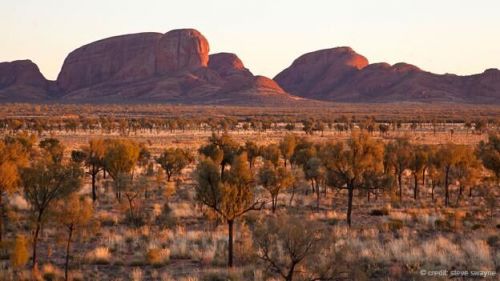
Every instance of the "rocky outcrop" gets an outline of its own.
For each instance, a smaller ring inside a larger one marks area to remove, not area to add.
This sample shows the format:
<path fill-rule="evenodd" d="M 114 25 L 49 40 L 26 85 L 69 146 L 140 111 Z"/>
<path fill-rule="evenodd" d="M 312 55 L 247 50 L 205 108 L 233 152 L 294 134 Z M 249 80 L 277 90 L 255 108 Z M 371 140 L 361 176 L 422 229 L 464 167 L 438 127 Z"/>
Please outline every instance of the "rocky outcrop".
<path fill-rule="evenodd" d="M 38 66 L 30 60 L 19 60 L 17 61 L 0 63 L 0 100 L 5 101 L 38 101 L 51 98 L 50 97 L 51 92 L 56 92 L 55 82 L 46 80 L 45 78 L 39 70 Z"/>
<path fill-rule="evenodd" d="M 262 76 L 255 76 L 234 53 L 220 53 L 209 55 L 209 45 L 207 39 L 199 32 L 193 29 L 179 29 L 164 33 L 142 33 L 117 36 L 90 43 L 71 52 L 67 57 L 56 81 L 49 81 L 44 78 L 35 64 L 28 60 L 0 63 L 0 101 L 43 101 L 47 100 L 81 102 L 166 102 L 196 104 L 272 104 L 285 105 L 299 101 L 304 104 L 312 99 L 326 101 L 352 102 L 447 101 L 473 103 L 500 103 L 500 71 L 494 68 L 477 75 L 459 76 L 450 74 L 439 75 L 424 71 L 416 66 L 404 63 L 390 65 L 386 63 L 369 64 L 367 59 L 348 47 L 342 47 L 322 50 L 302 55 L 272 80 Z"/>
<path fill-rule="evenodd" d="M 58 83 L 63 90 L 68 92 L 110 81 L 134 81 L 159 75 L 170 74 L 183 70 L 191 70 L 207 66 L 209 48 L 207 40 L 198 31 L 191 29 L 172 30 L 166 34 L 154 33 L 143 33 L 118 36 L 98 41 L 79 48 L 69 54 L 64 63 L 58 78 Z"/>
<path fill-rule="evenodd" d="M 265 92 L 266 96 L 275 95 L 280 99 L 289 99 L 288 95 L 270 78 L 264 83 L 261 78 L 255 77 L 235 54 L 225 53 L 209 55 L 209 44 L 205 37 L 199 32 L 193 29 L 178 29 L 163 34 L 157 33 L 143 33 L 119 36 L 101 40 L 84 46 L 70 53 L 64 63 L 58 79 L 58 84 L 64 92 L 63 99 L 75 101 L 83 100 L 88 101 L 119 102 L 147 101 L 190 103 L 209 103 L 222 100 L 227 103 L 234 103 L 249 96 L 253 97 Z"/>
<path fill-rule="evenodd" d="M 44 89 L 48 87 L 48 81 L 44 77 L 39 70 L 38 66 L 30 60 L 19 60 L 17 61 L 0 63 L 0 89 L 15 85 L 23 85 L 37 87 Z"/>
<path fill-rule="evenodd" d="M 209 56 L 209 60 L 208 67 L 218 73 L 221 77 L 226 78 L 233 76 L 242 76 L 249 77 L 253 76 L 251 72 L 246 68 L 243 63 L 238 57 L 238 56 L 232 53 L 216 53 L 218 54 L 213 54 Z"/>
<path fill-rule="evenodd" d="M 385 63 L 368 64 L 367 59 L 348 48 L 343 47 L 317 51 L 306 54 L 295 60 L 290 67 L 281 72 L 274 78 L 284 90 L 292 94 L 306 98 L 342 102 L 388 102 L 411 101 L 423 102 L 442 101 L 476 103 L 500 103 L 500 79 L 498 70 L 489 70 L 481 74 L 468 76 L 446 75 L 439 75 L 424 71 L 417 67 L 406 63 L 399 63 L 392 65 Z"/>
<path fill-rule="evenodd" d="M 296 59 L 291 66 L 277 75 L 274 80 L 278 82 L 287 91 L 293 94 L 297 93 L 300 94 L 307 93 L 312 96 L 321 96 L 325 88 L 333 88 L 343 80 L 351 75 L 360 69 L 364 68 L 368 63 L 366 58 L 354 52 L 351 48 L 345 47 L 338 47 L 340 48 L 327 49 L 314 52 L 303 55 Z"/>
<path fill-rule="evenodd" d="M 208 66 L 209 46 L 208 42 L 202 34 L 196 30 L 192 29 L 181 29 L 167 32 L 165 35 L 161 37 L 158 43 L 156 55 L 156 72 L 159 74 L 165 74 L 174 73 L 181 70 L 193 70 L 202 67 Z"/>

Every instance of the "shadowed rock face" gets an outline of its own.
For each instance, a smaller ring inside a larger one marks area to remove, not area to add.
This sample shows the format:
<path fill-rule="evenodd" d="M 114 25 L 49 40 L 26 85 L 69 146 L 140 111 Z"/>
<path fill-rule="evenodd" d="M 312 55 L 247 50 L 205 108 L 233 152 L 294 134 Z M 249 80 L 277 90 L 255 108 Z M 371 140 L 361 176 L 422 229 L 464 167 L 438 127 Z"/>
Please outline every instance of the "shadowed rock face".
<path fill-rule="evenodd" d="M 46 80 L 39 70 L 36 64 L 29 60 L 19 60 L 17 61 L 0 63 L 0 101 L 37 101 L 49 99 L 51 92 L 56 92 L 55 83 L 51 81 Z"/>
<path fill-rule="evenodd" d="M 47 81 L 41 73 L 38 68 L 36 64 L 29 60 L 19 60 L 17 61 L 0 63 L 0 89 L 8 87 L 14 85 L 24 85 L 45 88 L 47 87 Z"/>
<path fill-rule="evenodd" d="M 291 66 L 277 75 L 274 80 L 278 82 L 285 90 L 291 93 L 296 93 L 300 94 L 307 93 L 312 96 L 321 96 L 325 88 L 332 88 L 342 80 L 368 65 L 368 60 L 364 57 L 355 53 L 351 48 L 345 47 L 328 49 L 306 54 L 301 56 L 293 62 Z"/>
<path fill-rule="evenodd" d="M 500 78 L 498 69 L 489 70 L 482 74 L 468 76 L 446 75 L 439 75 L 424 71 L 413 65 L 402 63 L 398 63 L 392 66 L 386 63 L 368 64 L 366 58 L 355 53 L 352 49 L 343 47 L 317 51 L 303 55 L 294 61 L 291 66 L 280 73 L 274 78 L 285 91 L 298 96 L 314 99 L 347 102 L 364 102 L 433 101 L 445 101 L 483 103 L 500 103 Z"/>

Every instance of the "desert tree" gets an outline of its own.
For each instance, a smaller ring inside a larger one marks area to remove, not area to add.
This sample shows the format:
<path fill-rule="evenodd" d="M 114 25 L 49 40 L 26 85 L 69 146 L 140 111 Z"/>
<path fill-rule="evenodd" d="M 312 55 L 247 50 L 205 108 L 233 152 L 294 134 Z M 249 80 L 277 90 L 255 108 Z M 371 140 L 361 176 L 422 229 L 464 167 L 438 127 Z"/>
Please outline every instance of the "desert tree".
<path fill-rule="evenodd" d="M 20 172 L 21 178 L 21 183 L 24 190 L 24 195 L 31 208 L 31 213 L 34 220 L 34 230 L 32 247 L 33 251 L 32 259 L 34 269 L 37 264 L 37 244 L 41 227 L 44 222 L 48 219 L 49 210 L 57 200 L 63 199 L 79 189 L 81 185 L 81 180 L 83 172 L 79 166 L 75 163 L 66 164 L 52 161 L 46 158 L 42 158 L 34 162 L 30 167 L 22 168 Z"/>
<path fill-rule="evenodd" d="M 379 124 L 378 128 L 381 136 L 385 136 L 388 133 L 389 129 L 389 125 L 385 124 Z"/>
<path fill-rule="evenodd" d="M 277 208 L 278 198 L 279 194 L 284 190 L 293 185 L 294 179 L 293 175 L 290 171 L 283 167 L 277 167 L 269 161 L 265 161 L 263 167 L 259 170 L 258 177 L 259 181 L 262 185 L 269 193 L 271 197 L 272 211 L 274 214 Z"/>
<path fill-rule="evenodd" d="M 280 150 L 278 145 L 276 144 L 268 144 L 270 145 L 262 146 L 260 149 L 262 158 L 265 160 L 271 162 L 276 168 L 279 164 L 280 156 Z"/>
<path fill-rule="evenodd" d="M 4 193 L 10 194 L 14 192 L 17 188 L 19 179 L 17 166 L 13 163 L 9 162 L 0 163 L 0 241 L 2 241 L 3 237 L 4 215 L 4 211 L 5 207 L 3 201 Z"/>
<path fill-rule="evenodd" d="M 488 139 L 488 142 L 481 141 L 476 149 L 476 153 L 478 157 L 481 161 L 484 167 L 489 170 L 494 174 L 497 184 L 500 179 L 500 135 L 491 134 Z"/>
<path fill-rule="evenodd" d="M 273 217 L 269 218 L 264 222 L 257 224 L 254 231 L 254 241 L 258 248 L 258 255 L 266 264 L 269 271 L 277 275 L 284 280 L 289 281 L 295 280 L 297 275 L 303 274 L 303 265 L 308 259 L 313 260 L 318 253 L 320 249 L 324 236 L 321 226 L 312 221 L 292 216 L 286 216 L 282 217 Z M 314 280 L 325 280 L 323 279 L 311 279 Z"/>
<path fill-rule="evenodd" d="M 19 174 L 18 169 L 27 165 L 29 160 L 29 154 L 19 142 L 7 142 L 0 139 L 0 242 L 2 242 L 4 221 L 3 220 L 5 207 L 3 197 L 4 199 L 4 194 L 11 194 L 19 189 Z"/>
<path fill-rule="evenodd" d="M 410 154 L 409 160 L 408 167 L 412 174 L 414 181 L 414 200 L 417 200 L 418 196 L 419 186 L 418 187 L 419 178 L 425 171 L 426 165 L 428 161 L 428 155 L 425 146 L 417 145 L 413 145 Z"/>
<path fill-rule="evenodd" d="M 138 163 L 137 163 L 139 167 L 143 167 L 147 168 L 147 167 L 151 162 L 152 154 L 150 150 L 146 144 L 144 143 L 140 143 L 139 146 L 139 152 Z"/>
<path fill-rule="evenodd" d="M 86 173 L 91 176 L 92 200 L 95 202 L 97 199 L 97 187 L 96 185 L 98 173 L 104 169 L 104 157 L 106 150 L 106 146 L 104 140 L 100 139 L 91 139 L 88 144 L 82 147 L 81 150 L 74 150 L 72 153 L 72 159 L 77 162 L 82 162 L 88 170 Z"/>
<path fill-rule="evenodd" d="M 255 142 L 251 141 L 246 141 L 244 147 L 243 145 L 243 149 L 247 154 L 248 161 L 249 163 L 250 169 L 253 169 L 254 163 L 255 165 L 255 160 L 259 157 L 261 153 L 260 148 Z"/>
<path fill-rule="evenodd" d="M 327 180 L 330 185 L 340 188 L 346 188 L 348 193 L 347 223 L 351 227 L 351 218 L 354 190 L 362 188 L 366 185 L 367 181 L 373 182 L 373 176 L 382 177 L 386 176 L 383 172 L 383 165 L 384 149 L 383 144 L 370 138 L 367 134 L 355 132 L 346 143 L 341 142 L 328 144 L 323 155 L 327 171 Z"/>
<path fill-rule="evenodd" d="M 63 158 L 64 150 L 65 149 L 63 144 L 61 144 L 59 140 L 54 138 L 48 138 L 41 141 L 40 140 L 39 146 L 46 155 L 51 158 L 53 162 L 58 163 L 62 162 Z"/>
<path fill-rule="evenodd" d="M 302 121 L 303 129 L 306 135 L 312 135 L 314 132 L 314 121 L 312 120 L 307 119 Z"/>
<path fill-rule="evenodd" d="M 317 149 L 315 145 L 311 142 L 304 138 L 299 138 L 301 139 L 298 139 L 293 153 L 291 157 L 290 158 L 290 163 L 296 166 L 297 166 L 301 167 L 305 165 L 310 158 L 317 156 Z"/>
<path fill-rule="evenodd" d="M 58 224 L 62 226 L 61 230 L 66 237 L 65 262 L 65 280 L 68 281 L 68 272 L 71 255 L 71 243 L 80 236 L 91 225 L 93 214 L 93 208 L 92 203 L 89 198 L 81 198 L 76 194 L 71 194 L 68 198 L 59 201 L 55 212 Z"/>
<path fill-rule="evenodd" d="M 317 131 L 321 132 L 321 136 L 324 136 L 324 131 L 326 127 L 324 122 L 320 120 L 316 120 L 313 126 L 313 130 L 316 131 Z"/>
<path fill-rule="evenodd" d="M 470 191 L 478 180 L 481 174 L 481 165 L 474 152 L 472 148 L 468 146 L 461 146 L 459 156 L 451 173 L 452 173 L 454 179 L 458 180 L 459 184 L 459 193 L 457 197 L 457 204 L 458 204 L 463 195 L 464 190 L 468 186 Z"/>
<path fill-rule="evenodd" d="M 428 178 L 431 182 L 431 197 L 432 201 L 434 201 L 435 189 L 436 187 L 442 185 L 443 179 L 443 175 L 439 161 L 437 158 L 437 150 L 433 149 L 433 153 L 429 154 L 429 159 L 427 171 Z"/>
<path fill-rule="evenodd" d="M 474 130 L 475 130 L 477 134 L 481 134 L 485 132 L 487 128 L 488 122 L 487 124 L 487 120 L 483 119 L 478 119 L 480 120 L 475 121 L 474 125 Z"/>
<path fill-rule="evenodd" d="M 296 146 L 297 140 L 294 134 L 288 134 L 280 141 L 279 145 L 279 149 L 284 160 L 284 165 L 286 169 L 287 165 L 287 164 L 290 160 L 294 152 Z"/>
<path fill-rule="evenodd" d="M 133 178 L 133 173 L 140 156 L 140 147 L 136 142 L 123 139 L 118 139 L 116 140 L 106 140 L 106 151 L 104 155 L 104 164 L 106 169 L 114 182 L 116 190 L 116 196 L 118 200 L 121 200 L 121 190 L 127 181 L 123 179 L 127 177 Z"/>
<path fill-rule="evenodd" d="M 325 174 L 325 169 L 322 162 L 320 158 L 316 157 L 310 157 L 307 161 L 303 167 L 304 175 L 306 180 L 310 181 L 311 185 L 312 191 L 316 193 L 316 207 L 318 211 L 320 207 L 320 183 L 324 180 Z M 325 189 L 326 192 L 326 186 Z"/>
<path fill-rule="evenodd" d="M 171 181 L 172 176 L 179 175 L 185 167 L 195 160 L 189 151 L 179 148 L 168 148 L 161 153 L 159 157 L 156 158 L 156 162 L 163 168 L 165 172 L 167 177 L 167 181 Z"/>
<path fill-rule="evenodd" d="M 265 202 L 257 200 L 254 188 L 252 175 L 248 165 L 246 153 L 234 157 L 228 175 L 222 177 L 220 170 L 213 160 L 209 158 L 201 160 L 195 171 L 196 191 L 196 198 L 199 203 L 208 207 L 224 220 L 227 224 L 228 228 L 228 266 L 233 267 L 233 227 L 235 220 L 244 215 L 249 211 L 261 209 Z"/>
<path fill-rule="evenodd" d="M 117 179 L 121 188 L 123 195 L 127 201 L 127 205 L 128 210 L 127 217 L 130 223 L 136 226 L 139 226 L 142 220 L 138 213 L 139 209 L 138 206 L 140 202 L 140 195 L 146 190 L 147 190 L 150 184 L 150 181 L 146 175 L 142 174 L 135 178 L 133 178 L 122 173 Z"/>
<path fill-rule="evenodd" d="M 449 190 L 450 183 L 453 177 L 453 170 L 463 156 L 464 151 L 464 147 L 456 144 L 449 143 L 440 146 L 436 153 L 436 166 L 441 169 L 442 168 L 445 193 L 445 206 L 449 206 L 450 197 Z"/>
<path fill-rule="evenodd" d="M 384 159 L 387 166 L 391 168 L 397 181 L 398 185 L 399 193 L 399 198 L 402 202 L 403 188 L 403 179 L 402 179 L 404 171 L 409 167 L 412 149 L 411 145 L 407 139 L 400 138 L 392 142 L 387 144 L 385 148 Z"/>
<path fill-rule="evenodd" d="M 219 135 L 213 134 L 209 139 L 209 143 L 203 146 L 199 149 L 199 153 L 208 157 L 212 159 L 212 161 L 220 166 L 220 171 L 221 177 L 225 177 L 224 176 L 225 167 L 233 161 L 234 157 L 238 155 L 240 151 L 240 148 L 237 142 L 233 139 L 228 134 L 224 133 L 225 134 Z"/>

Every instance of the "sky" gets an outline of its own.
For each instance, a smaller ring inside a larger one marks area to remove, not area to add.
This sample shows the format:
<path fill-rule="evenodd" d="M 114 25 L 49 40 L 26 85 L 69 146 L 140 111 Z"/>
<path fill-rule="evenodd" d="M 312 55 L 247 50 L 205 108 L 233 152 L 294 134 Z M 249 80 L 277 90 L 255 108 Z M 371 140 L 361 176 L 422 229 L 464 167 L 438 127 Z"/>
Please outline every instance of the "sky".
<path fill-rule="evenodd" d="M 253 73 L 272 77 L 291 64 L 295 58 L 305 53 L 321 49 L 350 45 L 357 53 L 364 55 L 371 62 L 387 62 L 392 64 L 403 61 L 435 73 L 454 73 L 462 75 L 480 73 L 489 68 L 500 68 L 500 0 L 310 0 L 306 1 L 284 0 L 176 0 L 87 0 L 83 1 L 63 0 L 14 0 L 0 2 L 0 61 L 11 61 L 19 59 L 32 59 L 48 79 L 56 79 L 63 62 L 68 53 L 84 44 L 115 35 L 150 31 L 163 33 L 177 28 L 196 28 L 209 40 L 211 53 L 224 52 L 235 52 Z"/>

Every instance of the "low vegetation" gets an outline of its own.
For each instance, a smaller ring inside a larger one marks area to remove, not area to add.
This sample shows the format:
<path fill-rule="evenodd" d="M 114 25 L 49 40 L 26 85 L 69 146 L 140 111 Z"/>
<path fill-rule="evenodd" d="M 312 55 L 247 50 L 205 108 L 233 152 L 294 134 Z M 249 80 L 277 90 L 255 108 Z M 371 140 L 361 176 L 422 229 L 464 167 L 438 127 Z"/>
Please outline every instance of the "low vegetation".
<path fill-rule="evenodd" d="M 349 280 L 424 280 L 421 270 L 460 270 L 496 272 L 500 264 L 498 232 L 498 203 L 500 172 L 500 140 L 497 121 L 481 118 L 456 122 L 388 119 L 320 116 L 263 118 L 263 116 L 187 118 L 191 109 L 183 107 L 182 118 L 88 117 L 68 118 L 40 117 L 34 118 L 6 117 L 1 125 L 0 156 L 0 280 Z M 57 113 L 72 107 L 42 105 Z M 117 112 L 124 107 L 113 108 L 108 112 Z"/>

